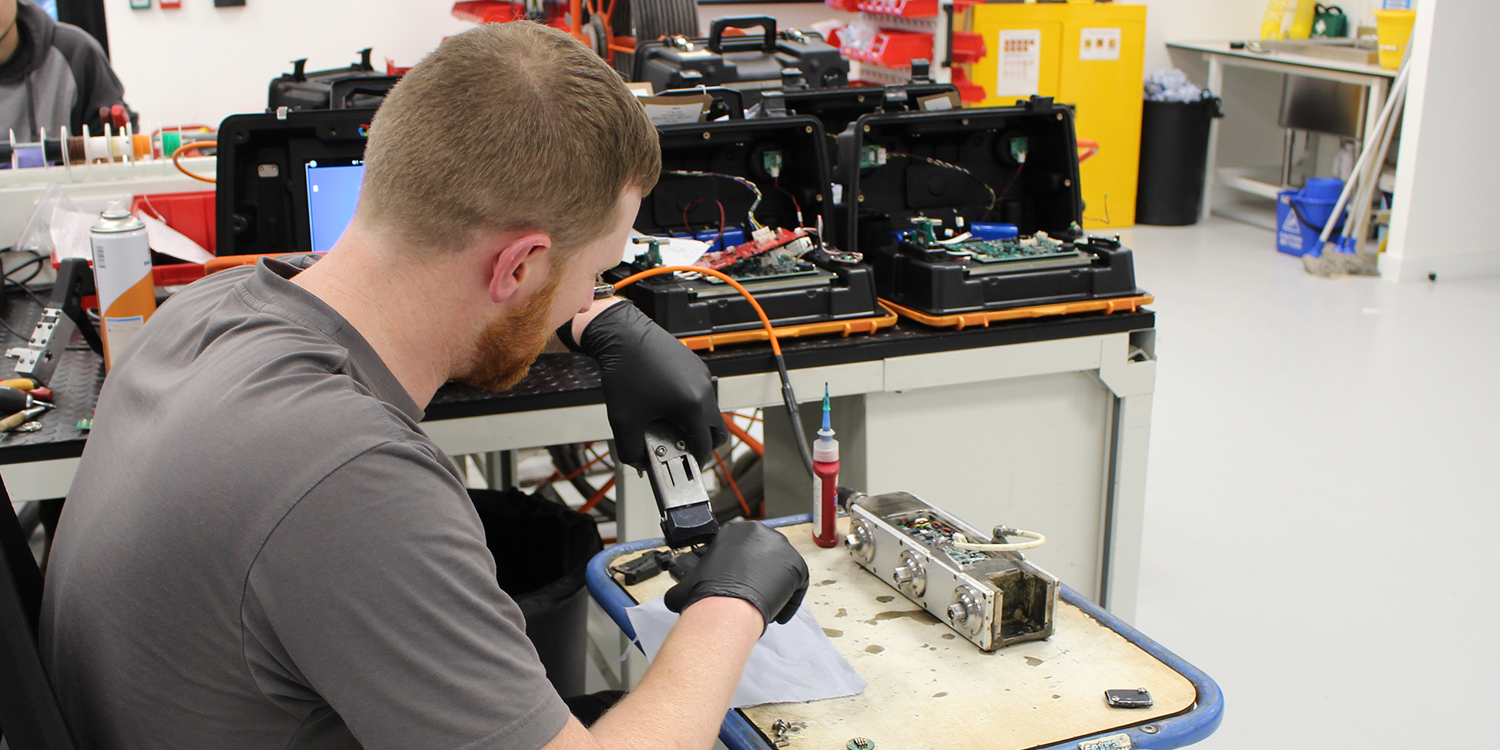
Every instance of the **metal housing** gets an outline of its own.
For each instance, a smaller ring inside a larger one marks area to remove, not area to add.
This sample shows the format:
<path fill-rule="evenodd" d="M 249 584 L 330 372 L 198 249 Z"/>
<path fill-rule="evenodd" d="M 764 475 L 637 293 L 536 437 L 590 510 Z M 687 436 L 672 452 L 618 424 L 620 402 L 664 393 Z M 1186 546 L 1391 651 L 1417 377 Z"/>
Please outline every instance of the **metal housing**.
<path fill-rule="evenodd" d="M 909 494 L 893 493 L 856 499 L 850 507 L 851 529 L 844 543 L 853 560 L 987 652 L 1017 642 L 1045 639 L 1052 635 L 1058 581 L 1054 576 L 1026 561 L 1020 552 L 973 552 L 956 549 L 938 533 L 925 540 L 906 525 L 921 518 L 946 525 L 973 541 L 988 542 L 991 536 Z"/>

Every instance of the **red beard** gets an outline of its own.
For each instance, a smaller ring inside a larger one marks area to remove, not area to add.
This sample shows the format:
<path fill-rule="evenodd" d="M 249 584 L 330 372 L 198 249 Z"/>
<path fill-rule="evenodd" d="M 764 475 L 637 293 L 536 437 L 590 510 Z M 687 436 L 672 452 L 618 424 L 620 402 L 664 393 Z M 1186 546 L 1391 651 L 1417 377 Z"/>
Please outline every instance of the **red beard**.
<path fill-rule="evenodd" d="M 492 322 L 482 331 L 467 370 L 456 378 L 460 382 L 491 391 L 505 391 L 514 386 L 525 377 L 530 367 L 545 346 L 552 332 L 548 325 L 548 318 L 559 286 L 555 278 L 523 305 L 514 315 Z"/>

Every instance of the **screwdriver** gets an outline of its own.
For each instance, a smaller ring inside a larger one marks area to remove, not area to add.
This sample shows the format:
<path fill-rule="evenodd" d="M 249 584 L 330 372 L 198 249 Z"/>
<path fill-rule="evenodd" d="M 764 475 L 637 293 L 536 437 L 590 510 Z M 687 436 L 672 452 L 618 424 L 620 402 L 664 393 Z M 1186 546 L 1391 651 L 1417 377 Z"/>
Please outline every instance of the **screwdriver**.
<path fill-rule="evenodd" d="M 46 411 L 48 407 L 42 406 L 33 407 L 13 414 L 0 421 L 0 432 L 4 432 L 12 430 L 29 421 L 39 416 Z"/>
<path fill-rule="evenodd" d="M 0 386 L 0 413 L 8 414 L 23 411 L 46 403 L 36 399 L 30 394 L 24 391 L 13 388 Z M 50 408 L 50 404 L 45 405 Z"/>

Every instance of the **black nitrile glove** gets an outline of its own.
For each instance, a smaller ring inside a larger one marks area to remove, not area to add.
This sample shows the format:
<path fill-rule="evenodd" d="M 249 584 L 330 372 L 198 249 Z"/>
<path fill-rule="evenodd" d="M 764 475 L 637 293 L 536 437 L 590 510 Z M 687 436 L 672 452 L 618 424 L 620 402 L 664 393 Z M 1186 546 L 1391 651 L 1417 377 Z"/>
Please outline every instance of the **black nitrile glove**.
<path fill-rule="evenodd" d="M 559 330 L 560 338 L 572 348 L 594 358 L 598 363 L 609 421 L 615 437 L 616 459 L 640 470 L 647 469 L 644 431 L 649 423 L 660 418 L 677 426 L 685 435 L 689 450 L 702 466 L 708 462 L 714 448 L 728 438 L 708 369 L 699 357 L 629 302 L 618 302 L 597 315 L 586 328 L 576 348 L 572 346 L 567 331 L 571 322 Z"/>
<path fill-rule="evenodd" d="M 785 624 L 794 616 L 804 597 L 809 583 L 809 573 L 805 561 L 782 534 L 756 521 L 730 523 L 723 526 L 698 563 L 681 581 L 667 592 L 664 601 L 669 610 L 679 613 L 695 602 L 708 597 L 725 596 L 747 601 L 759 610 L 767 623 Z"/>

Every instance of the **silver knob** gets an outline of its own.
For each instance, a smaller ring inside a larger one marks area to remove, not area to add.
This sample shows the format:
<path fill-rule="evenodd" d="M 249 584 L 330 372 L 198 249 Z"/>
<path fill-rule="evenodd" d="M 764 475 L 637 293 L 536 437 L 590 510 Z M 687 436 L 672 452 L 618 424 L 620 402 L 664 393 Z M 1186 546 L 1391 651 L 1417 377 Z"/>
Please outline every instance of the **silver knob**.
<path fill-rule="evenodd" d="M 950 604 L 947 611 L 950 619 L 956 623 L 961 623 L 966 621 L 968 617 L 968 613 L 966 608 L 961 604 L 957 602 Z"/>
<path fill-rule="evenodd" d="M 893 577 L 896 582 L 900 584 L 904 584 L 913 580 L 914 576 L 914 572 L 908 566 L 902 565 L 893 569 Z"/>

